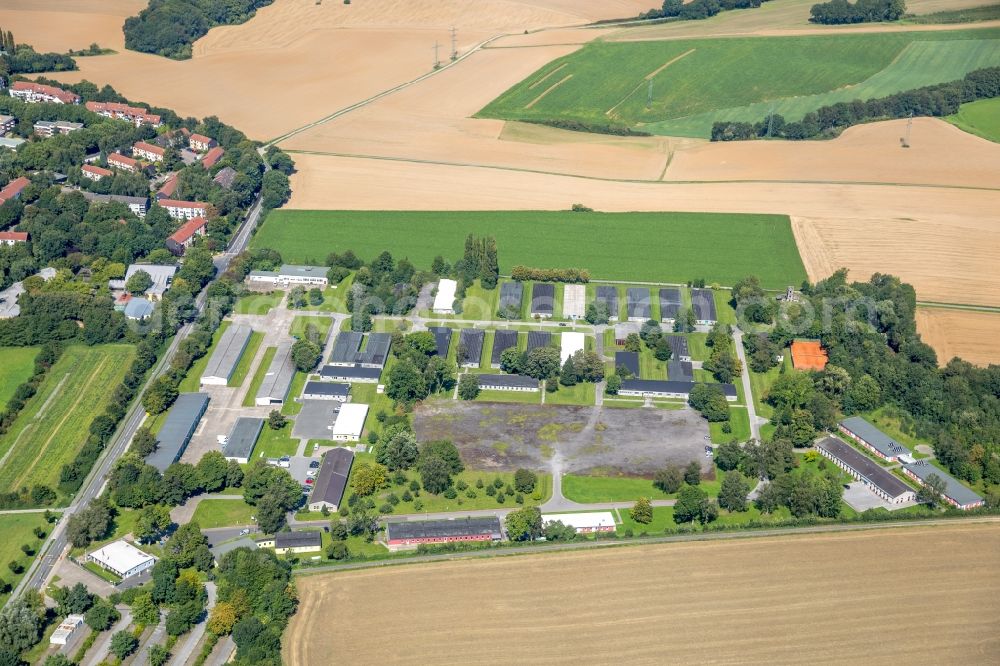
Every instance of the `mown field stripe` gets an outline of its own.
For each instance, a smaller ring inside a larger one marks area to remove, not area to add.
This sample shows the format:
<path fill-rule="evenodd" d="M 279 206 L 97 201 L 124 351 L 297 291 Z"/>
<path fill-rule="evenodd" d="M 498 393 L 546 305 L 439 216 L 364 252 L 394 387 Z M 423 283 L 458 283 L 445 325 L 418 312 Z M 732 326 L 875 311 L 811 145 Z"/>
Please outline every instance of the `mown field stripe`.
<path fill-rule="evenodd" d="M 551 92 L 571 79 L 574 75 L 570 74 L 548 88 L 543 92 L 528 103 L 524 108 L 529 109 L 531 108 Z"/>

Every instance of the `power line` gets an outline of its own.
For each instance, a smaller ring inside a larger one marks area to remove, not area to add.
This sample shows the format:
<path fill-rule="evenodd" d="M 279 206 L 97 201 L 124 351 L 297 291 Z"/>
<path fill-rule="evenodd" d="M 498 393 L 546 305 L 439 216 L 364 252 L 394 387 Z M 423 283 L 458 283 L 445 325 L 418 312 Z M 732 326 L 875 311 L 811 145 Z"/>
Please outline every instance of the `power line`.
<path fill-rule="evenodd" d="M 453 26 L 451 29 L 451 60 L 453 61 L 457 60 L 458 56 L 457 47 L 457 29 Z"/>

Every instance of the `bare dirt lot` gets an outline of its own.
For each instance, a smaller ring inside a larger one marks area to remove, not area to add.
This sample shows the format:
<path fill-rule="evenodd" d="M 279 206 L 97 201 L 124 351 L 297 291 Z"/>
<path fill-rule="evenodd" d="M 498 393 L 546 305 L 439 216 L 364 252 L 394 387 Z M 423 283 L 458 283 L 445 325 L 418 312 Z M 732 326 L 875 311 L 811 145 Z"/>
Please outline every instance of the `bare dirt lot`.
<path fill-rule="evenodd" d="M 943 365 L 956 356 L 979 365 L 1000 364 L 1000 313 L 982 312 L 952 309 L 932 308 L 918 308 L 916 314 L 917 328 L 924 342 L 932 346 L 938 354 L 939 363 Z"/>
<path fill-rule="evenodd" d="M 702 450 L 709 430 L 703 419 L 692 410 L 628 409 L 510 404 L 478 404 L 449 402 L 442 404 L 421 405 L 414 414 L 414 429 L 420 441 L 450 439 L 459 447 L 464 461 L 472 469 L 514 471 L 520 466 L 548 472 L 552 456 L 559 455 L 563 473 L 649 476 L 669 462 L 683 465 L 696 459 L 708 466 Z"/>
<path fill-rule="evenodd" d="M 996 570 L 996 555 L 1000 550 L 1000 527 L 989 525 L 957 525 L 700 543 L 682 543 L 392 567 L 299 578 L 300 606 L 283 641 L 285 661 L 293 665 L 323 664 L 334 651 L 344 663 L 426 663 L 428 653 L 443 662 L 495 664 L 499 653 L 510 663 L 846 663 L 865 661 L 883 664 L 989 663 L 1000 655 L 1000 577 Z M 371 625 L 358 618 L 378 618 L 379 640 L 370 640 Z M 961 552 L 962 567 L 951 566 L 955 552 Z M 400 600 L 418 603 L 418 613 Z"/>

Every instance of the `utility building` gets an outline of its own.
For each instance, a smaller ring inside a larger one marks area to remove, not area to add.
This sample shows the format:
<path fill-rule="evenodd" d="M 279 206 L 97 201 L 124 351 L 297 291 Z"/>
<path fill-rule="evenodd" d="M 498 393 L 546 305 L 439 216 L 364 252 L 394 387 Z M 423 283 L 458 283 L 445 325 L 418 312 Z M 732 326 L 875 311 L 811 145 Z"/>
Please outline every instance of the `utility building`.
<path fill-rule="evenodd" d="M 501 366 L 501 357 L 504 351 L 508 349 L 517 347 L 518 337 L 517 331 L 499 330 L 495 332 L 494 342 L 491 354 L 491 366 L 497 368 Z"/>
<path fill-rule="evenodd" d="M 651 316 L 651 302 L 649 288 L 629 288 L 627 291 L 627 312 L 629 321 L 643 322 L 649 320 Z"/>
<path fill-rule="evenodd" d="M 570 319 L 581 319 L 585 316 L 586 290 L 585 285 L 579 284 L 568 284 L 564 286 L 563 303 L 563 317 Z"/>
<path fill-rule="evenodd" d="M 551 333 L 544 331 L 529 331 L 527 339 L 527 350 L 528 352 L 541 347 L 546 347 L 551 345 Z"/>
<path fill-rule="evenodd" d="M 118 540 L 97 549 L 87 554 L 86 559 L 91 562 L 123 579 L 137 575 L 148 569 L 152 568 L 156 561 L 156 558 L 140 550 L 131 544 L 123 540 Z"/>
<path fill-rule="evenodd" d="M 659 298 L 661 314 L 660 319 L 661 323 L 673 324 L 678 316 L 682 305 L 681 292 L 680 288 L 661 288 L 659 291 Z"/>
<path fill-rule="evenodd" d="M 577 332 L 565 332 L 561 334 L 561 363 L 565 363 L 568 358 L 578 351 L 584 350 L 585 346 L 585 334 Z"/>
<path fill-rule="evenodd" d="M 694 312 L 696 323 L 702 325 L 713 325 L 717 319 L 715 302 L 713 293 L 711 289 L 696 288 L 691 290 L 692 308 Z"/>
<path fill-rule="evenodd" d="M 539 391 L 540 384 L 539 380 L 529 377 L 516 374 L 481 374 L 477 376 L 479 388 L 483 390 L 511 391 L 528 392 L 535 392 Z"/>
<path fill-rule="evenodd" d="M 331 511 L 337 511 L 343 499 L 354 458 L 353 452 L 346 448 L 335 448 L 325 454 L 309 499 L 309 511 L 321 511 L 324 507 Z"/>
<path fill-rule="evenodd" d="M 609 321 L 617 321 L 619 310 L 618 291 L 616 287 L 610 286 L 597 286 L 595 292 L 595 304 L 602 305 L 606 308 L 609 317 Z"/>
<path fill-rule="evenodd" d="M 543 318 L 552 318 L 554 311 L 555 289 L 555 285 L 548 283 L 534 283 L 532 291 L 530 314 L 536 316 Z"/>
<path fill-rule="evenodd" d="M 461 330 L 459 344 L 459 353 L 458 362 L 461 367 L 478 367 L 481 362 L 485 334 L 483 330 L 465 328 Z"/>
<path fill-rule="evenodd" d="M 836 465 L 867 485 L 872 492 L 887 502 L 897 504 L 916 501 L 915 491 L 900 480 L 887 470 L 871 460 L 846 443 L 836 438 L 826 437 L 816 445 L 817 450 L 823 455 L 833 461 Z"/>
<path fill-rule="evenodd" d="M 386 538 L 389 549 L 394 550 L 409 547 L 415 547 L 421 544 L 435 544 L 468 541 L 500 541 L 503 536 L 499 517 L 494 516 L 470 517 L 445 520 L 420 520 L 397 522 L 388 522 L 386 526 Z"/>
<path fill-rule="evenodd" d="M 520 318 L 523 295 L 523 283 L 515 281 L 501 283 L 498 311 L 502 317 L 509 319 L 516 319 Z"/>
<path fill-rule="evenodd" d="M 435 354 L 443 358 L 447 358 L 450 348 L 453 333 L 451 328 L 445 327 L 429 327 L 429 331 L 434 335 L 436 349 Z"/>
<path fill-rule="evenodd" d="M 248 325 L 235 324 L 228 327 L 221 336 L 215 349 L 211 355 L 200 380 L 201 385 L 211 385 L 226 386 L 231 379 L 241 358 L 249 343 L 253 331 Z"/>
<path fill-rule="evenodd" d="M 209 395 L 204 393 L 181 393 L 175 401 L 157 435 L 158 446 L 154 452 L 147 456 L 146 462 L 163 473 L 171 464 L 178 461 L 186 448 L 209 404 Z"/>
<path fill-rule="evenodd" d="M 234 425 L 223 449 L 223 454 L 227 460 L 235 461 L 240 464 L 248 464 L 252 456 L 253 451 L 264 424 L 264 418 L 239 417 Z"/>
<path fill-rule="evenodd" d="M 454 305 L 456 298 L 457 282 L 454 280 L 442 278 L 437 285 L 437 291 L 432 309 L 435 314 L 454 314 Z"/>
<path fill-rule="evenodd" d="M 254 403 L 259 406 L 281 405 L 286 401 L 295 372 L 295 367 L 291 357 L 291 343 L 280 343 L 272 358 L 266 374 L 257 392 Z"/>

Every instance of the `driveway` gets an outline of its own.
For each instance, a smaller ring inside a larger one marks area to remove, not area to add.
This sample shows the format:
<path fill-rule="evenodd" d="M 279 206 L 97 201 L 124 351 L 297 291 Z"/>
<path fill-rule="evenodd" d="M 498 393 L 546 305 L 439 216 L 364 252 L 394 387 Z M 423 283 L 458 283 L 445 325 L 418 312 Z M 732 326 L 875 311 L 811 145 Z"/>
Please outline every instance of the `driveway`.
<path fill-rule="evenodd" d="M 204 619 L 196 625 L 192 629 L 186 636 L 182 636 L 174 648 L 172 656 L 168 663 L 172 666 L 182 666 L 188 662 L 206 632 L 207 619 L 216 603 L 217 593 L 215 582 L 206 582 L 206 590 L 208 598 Z"/>
<path fill-rule="evenodd" d="M 109 630 L 103 633 L 89 652 L 89 657 L 84 661 L 82 666 L 99 666 L 109 654 L 109 650 L 112 637 L 116 632 L 126 630 L 132 622 L 131 609 L 126 606 L 120 605 L 116 607 L 121 614 L 121 619 Z"/>

